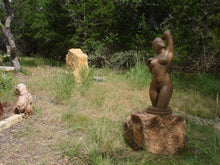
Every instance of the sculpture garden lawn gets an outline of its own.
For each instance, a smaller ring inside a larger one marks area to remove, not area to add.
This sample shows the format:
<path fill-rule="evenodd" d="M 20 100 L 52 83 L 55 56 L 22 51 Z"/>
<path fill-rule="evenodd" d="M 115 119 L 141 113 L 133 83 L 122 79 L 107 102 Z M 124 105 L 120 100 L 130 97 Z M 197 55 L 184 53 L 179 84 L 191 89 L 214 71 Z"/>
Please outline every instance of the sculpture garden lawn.
<path fill-rule="evenodd" d="M 123 135 L 123 124 L 127 116 L 134 111 L 145 109 L 151 104 L 148 93 L 150 81 L 150 76 L 145 66 L 139 65 L 129 71 L 124 71 L 112 70 L 107 67 L 100 69 L 90 67 L 90 77 L 80 84 L 75 84 L 70 74 L 66 73 L 65 67 L 44 65 L 38 66 L 23 65 L 26 74 L 15 74 L 16 83 L 25 83 L 34 100 L 34 115 L 16 125 L 9 129 L 0 132 L 0 142 L 1 146 L 0 160 L 0 164 L 10 164 L 14 163 L 19 164 L 84 164 L 147 164 L 218 164 L 219 160 L 219 130 L 214 129 L 213 124 L 219 114 L 216 110 L 216 99 L 215 94 L 210 94 L 215 87 L 207 89 L 206 93 L 201 92 L 197 85 L 203 86 L 201 81 L 195 79 L 200 77 L 194 77 L 194 84 L 186 84 L 190 81 L 186 77 L 181 81 L 179 73 L 172 74 L 174 89 L 170 104 L 173 108 L 173 111 L 181 111 L 201 118 L 192 119 L 185 116 L 187 124 L 186 133 L 188 140 L 187 146 L 182 153 L 172 156 L 153 155 L 144 150 L 140 151 L 134 151 L 125 143 Z M 209 77 L 209 83 L 220 83 L 216 78 L 212 81 Z M 93 77 L 98 77 L 104 81 L 93 81 Z M 146 83 L 143 81 L 141 75 L 145 77 Z M 9 103 L 13 105 L 13 98 Z M 188 89 L 184 88 L 189 85 Z"/>

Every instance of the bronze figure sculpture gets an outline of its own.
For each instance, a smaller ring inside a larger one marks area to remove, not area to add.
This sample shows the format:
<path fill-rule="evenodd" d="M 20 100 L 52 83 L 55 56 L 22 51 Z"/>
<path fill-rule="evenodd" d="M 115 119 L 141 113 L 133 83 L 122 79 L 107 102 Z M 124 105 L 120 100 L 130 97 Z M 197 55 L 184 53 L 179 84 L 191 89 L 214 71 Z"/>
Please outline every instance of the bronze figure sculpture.
<path fill-rule="evenodd" d="M 152 104 L 152 106 L 148 107 L 147 112 L 152 114 L 161 115 L 171 114 L 172 112 L 170 107 L 168 107 L 169 102 L 172 95 L 173 87 L 170 76 L 168 72 L 168 69 L 171 63 L 171 61 L 173 57 L 173 40 L 171 34 L 169 30 L 166 30 L 163 34 L 161 38 L 157 38 L 152 42 L 152 46 L 154 50 L 158 55 L 154 57 L 148 59 L 147 64 L 152 75 L 152 81 L 150 85 L 150 88 L 149 93 Z M 164 41 L 165 39 L 167 42 L 167 47 Z"/>
<path fill-rule="evenodd" d="M 171 34 L 168 30 L 163 33 L 162 38 L 157 38 L 153 41 L 152 45 L 154 50 L 157 54 L 157 56 L 148 59 L 147 64 L 152 75 L 152 80 L 149 92 L 152 105 L 146 109 L 148 110 L 134 112 L 128 116 L 124 126 L 125 132 L 125 138 L 127 143 L 135 150 L 145 149 L 150 152 L 155 154 L 172 155 L 178 153 L 182 149 L 186 143 L 185 128 L 185 122 L 184 118 L 180 115 L 176 113 L 172 113 L 171 108 L 168 107 L 169 102 L 172 95 L 173 87 L 170 76 L 168 72 L 168 69 L 171 63 L 173 56 L 173 42 Z M 163 41 L 166 40 L 166 43 Z"/>

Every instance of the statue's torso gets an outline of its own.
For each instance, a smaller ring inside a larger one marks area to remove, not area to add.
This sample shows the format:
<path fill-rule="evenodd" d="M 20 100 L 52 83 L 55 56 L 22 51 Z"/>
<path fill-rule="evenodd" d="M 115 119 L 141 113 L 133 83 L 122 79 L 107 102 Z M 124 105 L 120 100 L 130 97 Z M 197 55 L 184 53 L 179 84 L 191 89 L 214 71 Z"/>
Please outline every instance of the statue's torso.
<path fill-rule="evenodd" d="M 157 88 L 159 88 L 164 85 L 168 83 L 171 83 L 170 75 L 168 73 L 168 67 L 170 66 L 170 62 L 165 55 L 158 55 L 158 56 L 151 58 L 150 57 L 149 66 L 148 64 L 151 74 L 152 72 L 152 82 L 151 84 Z"/>

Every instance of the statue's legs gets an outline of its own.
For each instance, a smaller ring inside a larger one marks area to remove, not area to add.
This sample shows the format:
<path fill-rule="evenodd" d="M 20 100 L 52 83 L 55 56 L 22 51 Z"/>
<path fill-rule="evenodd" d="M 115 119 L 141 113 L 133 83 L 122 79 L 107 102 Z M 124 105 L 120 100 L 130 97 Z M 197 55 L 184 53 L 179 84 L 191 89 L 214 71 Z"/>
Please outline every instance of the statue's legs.
<path fill-rule="evenodd" d="M 156 107 L 159 93 L 158 89 L 157 89 L 151 84 L 149 92 L 150 97 L 152 104 L 152 106 Z"/>
<path fill-rule="evenodd" d="M 168 106 L 170 99 L 172 95 L 173 87 L 172 83 L 170 81 L 170 83 L 165 85 L 161 87 L 159 94 L 158 100 L 156 106 L 157 108 L 166 109 Z"/>

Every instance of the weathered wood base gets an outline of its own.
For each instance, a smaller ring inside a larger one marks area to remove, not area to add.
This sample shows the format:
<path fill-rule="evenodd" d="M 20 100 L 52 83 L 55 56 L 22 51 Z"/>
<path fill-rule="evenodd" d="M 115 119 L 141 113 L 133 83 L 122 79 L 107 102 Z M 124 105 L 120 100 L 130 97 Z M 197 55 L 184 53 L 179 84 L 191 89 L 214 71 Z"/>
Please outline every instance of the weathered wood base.
<path fill-rule="evenodd" d="M 184 147 L 186 138 L 185 137 L 185 121 L 182 116 L 178 114 L 160 115 L 156 115 L 150 114 L 145 111 L 135 112 L 128 116 L 124 126 L 125 130 L 125 138 L 127 142 L 134 150 L 145 149 L 152 153 L 156 154 L 171 155 L 176 153 Z"/>

